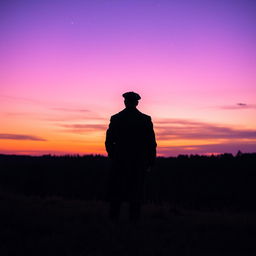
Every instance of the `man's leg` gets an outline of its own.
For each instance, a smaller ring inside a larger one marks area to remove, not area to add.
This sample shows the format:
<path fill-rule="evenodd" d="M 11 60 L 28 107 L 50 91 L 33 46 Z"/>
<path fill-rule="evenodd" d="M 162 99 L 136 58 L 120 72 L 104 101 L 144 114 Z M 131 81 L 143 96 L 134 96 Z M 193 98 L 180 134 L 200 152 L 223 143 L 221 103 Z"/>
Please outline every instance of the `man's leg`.
<path fill-rule="evenodd" d="M 130 221 L 135 221 L 135 222 L 139 220 L 140 220 L 141 214 L 141 203 L 139 202 L 130 202 Z"/>
<path fill-rule="evenodd" d="M 113 221 L 118 221 L 120 214 L 120 212 L 121 202 L 117 200 L 112 201 L 110 203 L 109 214 L 109 218 Z"/>

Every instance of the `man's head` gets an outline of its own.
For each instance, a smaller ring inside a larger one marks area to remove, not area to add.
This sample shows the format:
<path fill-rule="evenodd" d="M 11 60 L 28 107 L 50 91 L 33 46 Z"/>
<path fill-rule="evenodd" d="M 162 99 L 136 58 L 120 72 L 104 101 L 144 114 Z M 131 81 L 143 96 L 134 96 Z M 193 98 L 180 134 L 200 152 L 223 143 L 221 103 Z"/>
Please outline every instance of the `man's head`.
<path fill-rule="evenodd" d="M 140 95 L 134 92 L 127 92 L 122 95 L 123 96 L 125 100 L 124 101 L 126 108 L 136 108 L 137 104 L 138 106 L 138 102 L 141 98 Z"/>

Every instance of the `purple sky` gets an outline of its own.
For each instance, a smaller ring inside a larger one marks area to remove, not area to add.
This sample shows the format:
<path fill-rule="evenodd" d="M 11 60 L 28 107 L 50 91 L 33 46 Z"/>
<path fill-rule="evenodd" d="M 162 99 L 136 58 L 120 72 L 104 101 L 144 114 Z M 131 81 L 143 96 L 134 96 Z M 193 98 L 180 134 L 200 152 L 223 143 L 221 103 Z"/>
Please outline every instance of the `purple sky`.
<path fill-rule="evenodd" d="M 105 153 L 104 146 L 105 131 L 111 115 L 121 110 L 123 106 L 121 94 L 126 91 L 134 90 L 141 94 L 142 98 L 139 109 L 153 117 L 158 143 L 158 153 L 164 155 L 176 155 L 180 153 L 215 153 L 245 151 L 256 152 L 256 17 L 256 1 L 241 0 L 189 1 L 176 0 L 172 1 L 120 1 L 96 1 L 35 1 L 10 1 L 0 2 L 0 29 L 2 39 L 0 43 L 0 108 L 1 127 L 0 134 L 0 152 L 31 153 L 37 154 L 50 152 L 67 153 Z"/>

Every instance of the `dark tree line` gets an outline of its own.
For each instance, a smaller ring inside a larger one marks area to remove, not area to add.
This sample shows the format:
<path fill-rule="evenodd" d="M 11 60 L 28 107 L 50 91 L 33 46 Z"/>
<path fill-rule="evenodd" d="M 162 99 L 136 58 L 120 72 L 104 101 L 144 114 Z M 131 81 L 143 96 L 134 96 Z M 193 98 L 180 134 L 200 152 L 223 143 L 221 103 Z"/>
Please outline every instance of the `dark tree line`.
<path fill-rule="evenodd" d="M 256 210 L 256 153 L 252 154 L 243 154 L 240 152 L 235 156 L 228 154 L 224 154 L 215 156 L 183 155 L 176 157 L 163 158 L 161 157 L 157 158 L 155 166 L 150 172 L 146 174 L 145 195 L 145 201 L 149 203 L 169 203 L 172 205 L 197 209 L 220 209 L 243 210 Z M 38 157 L 10 155 L 0 155 L 0 189 L 29 196 L 59 196 L 65 198 L 73 198 L 87 200 L 106 200 L 107 183 L 110 164 L 109 160 L 105 157 L 98 155 L 76 156 L 55 156 L 47 155 Z"/>

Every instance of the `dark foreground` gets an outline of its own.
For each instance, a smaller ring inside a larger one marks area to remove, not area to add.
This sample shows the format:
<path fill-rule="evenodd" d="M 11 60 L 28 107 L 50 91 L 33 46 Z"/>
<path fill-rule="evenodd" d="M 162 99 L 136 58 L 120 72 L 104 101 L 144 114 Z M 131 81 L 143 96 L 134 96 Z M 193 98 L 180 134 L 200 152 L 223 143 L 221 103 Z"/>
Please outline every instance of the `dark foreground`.
<path fill-rule="evenodd" d="M 33 196 L 29 197 L 0 192 L 0 255 L 45 255 L 70 255 L 74 256 L 79 255 L 97 256 L 104 255 L 150 255 L 154 256 L 171 255 L 256 255 L 256 215 L 252 213 L 202 212 L 180 210 L 177 212 L 171 211 L 169 206 L 165 205 L 159 206 L 147 205 L 143 206 L 143 219 L 136 225 L 128 223 L 124 205 L 122 218 L 118 224 L 111 223 L 107 217 L 107 203 L 78 200 L 69 200 L 55 197 L 43 198 Z"/>

